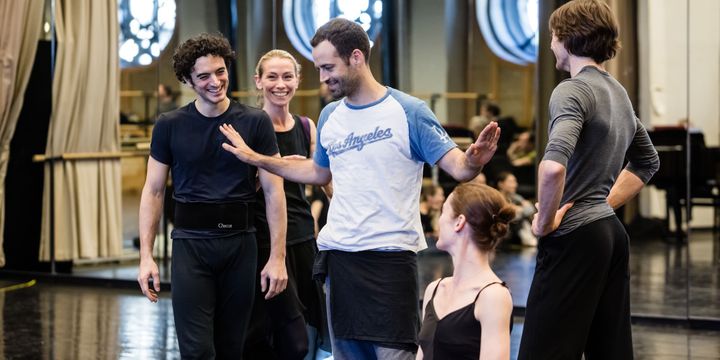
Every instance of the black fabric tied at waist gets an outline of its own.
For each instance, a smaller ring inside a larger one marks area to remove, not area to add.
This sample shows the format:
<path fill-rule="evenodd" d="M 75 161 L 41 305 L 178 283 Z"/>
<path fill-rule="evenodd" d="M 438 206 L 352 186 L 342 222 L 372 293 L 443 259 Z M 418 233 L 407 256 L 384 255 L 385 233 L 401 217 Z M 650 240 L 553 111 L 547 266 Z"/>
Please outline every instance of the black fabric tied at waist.
<path fill-rule="evenodd" d="M 337 250 L 319 251 L 313 267 L 313 277 L 320 281 L 329 279 L 329 299 L 333 333 L 337 338 L 370 341 L 378 343 L 385 347 L 415 351 L 420 322 L 419 311 L 419 294 L 417 280 L 417 255 L 411 251 L 372 251 L 346 252 Z"/>
<path fill-rule="evenodd" d="M 213 230 L 242 231 L 247 230 L 252 227 L 254 216 L 254 204 L 245 202 L 215 203 L 186 203 L 176 202 L 175 207 L 175 218 L 174 226 L 179 229 L 194 230 Z"/>
<path fill-rule="evenodd" d="M 312 276 L 314 280 L 318 281 L 324 285 L 327 275 L 328 269 L 327 259 L 328 253 L 327 251 L 319 251 L 316 255 L 313 266 L 312 271 Z"/>

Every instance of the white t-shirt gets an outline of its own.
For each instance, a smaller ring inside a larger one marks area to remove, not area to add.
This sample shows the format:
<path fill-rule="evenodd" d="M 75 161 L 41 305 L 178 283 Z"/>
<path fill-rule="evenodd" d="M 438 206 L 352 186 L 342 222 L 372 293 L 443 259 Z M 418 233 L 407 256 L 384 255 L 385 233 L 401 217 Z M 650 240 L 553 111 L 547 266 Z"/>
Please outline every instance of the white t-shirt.
<path fill-rule="evenodd" d="M 339 250 L 353 252 L 368 250 L 408 250 L 416 252 L 427 247 L 425 242 L 420 219 L 419 201 L 424 161 L 433 165 L 445 154 L 456 146 L 423 101 L 389 87 L 386 95 L 377 101 L 363 106 L 354 106 L 346 103 L 345 99 L 334 102 L 325 107 L 321 113 L 317 130 L 318 145 L 313 160 L 320 166 L 330 168 L 334 189 L 326 224 L 318 236 L 317 242 L 319 250 Z"/>

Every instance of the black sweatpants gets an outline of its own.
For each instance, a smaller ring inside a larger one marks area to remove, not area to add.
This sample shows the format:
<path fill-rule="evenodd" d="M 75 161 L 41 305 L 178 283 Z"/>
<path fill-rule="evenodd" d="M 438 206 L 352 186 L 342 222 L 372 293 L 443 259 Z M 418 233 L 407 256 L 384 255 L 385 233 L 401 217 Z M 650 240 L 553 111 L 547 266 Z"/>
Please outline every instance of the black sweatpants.
<path fill-rule="evenodd" d="M 536 268 L 528 299 L 524 326 L 518 359 L 524 360 L 547 359 L 580 359 L 584 352 L 586 360 L 605 359 L 633 359 L 629 301 L 629 237 L 615 215 L 587 224 L 564 236 L 541 238 L 539 242 Z"/>
<path fill-rule="evenodd" d="M 226 238 L 202 239 L 174 239 L 172 254 L 172 299 L 175 324 L 181 357 L 185 359 L 238 359 L 242 357 L 245 333 L 250 317 L 254 295 L 256 259 L 256 242 L 253 233 L 244 233 L 239 235 Z"/>

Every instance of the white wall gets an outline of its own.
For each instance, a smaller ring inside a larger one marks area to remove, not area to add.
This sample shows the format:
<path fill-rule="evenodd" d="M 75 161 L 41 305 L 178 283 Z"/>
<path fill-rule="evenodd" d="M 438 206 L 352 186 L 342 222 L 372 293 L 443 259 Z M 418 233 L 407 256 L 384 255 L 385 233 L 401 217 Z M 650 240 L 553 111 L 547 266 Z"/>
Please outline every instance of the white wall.
<path fill-rule="evenodd" d="M 690 34 L 689 71 L 689 116 L 691 124 L 701 129 L 705 135 L 705 141 L 708 146 L 720 146 L 720 18 L 720 1 L 714 0 L 690 0 L 690 17 L 689 30 Z"/>
<path fill-rule="evenodd" d="M 690 118 L 692 126 L 703 131 L 707 146 L 718 146 L 720 138 L 720 23 L 717 16 L 720 12 L 720 0 L 640 0 L 638 4 L 638 27 L 640 86 L 640 117 L 647 126 L 666 125 L 676 125 L 683 119 Z M 648 186 L 641 197 L 641 212 L 645 215 L 660 217 L 665 216 L 665 193 Z M 712 225 L 711 208 L 695 208 L 693 214 L 693 226 L 708 226 Z"/>

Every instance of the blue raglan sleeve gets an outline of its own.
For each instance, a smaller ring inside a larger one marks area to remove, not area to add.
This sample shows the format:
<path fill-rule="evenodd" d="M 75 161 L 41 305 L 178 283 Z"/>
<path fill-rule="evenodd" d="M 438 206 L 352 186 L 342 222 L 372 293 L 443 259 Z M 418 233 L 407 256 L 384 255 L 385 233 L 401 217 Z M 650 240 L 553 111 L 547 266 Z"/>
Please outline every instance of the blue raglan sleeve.
<path fill-rule="evenodd" d="M 331 113 L 336 109 L 340 102 L 337 101 L 327 105 L 323 110 L 322 110 L 318 120 L 318 123 L 316 131 L 316 147 L 313 156 L 315 163 L 322 167 L 327 168 L 330 166 L 329 159 L 327 152 L 327 144 L 322 143 L 322 131 Z"/>
<path fill-rule="evenodd" d="M 414 159 L 434 165 L 449 151 L 457 146 L 451 139 L 436 117 L 423 101 L 419 101 L 412 104 L 404 104 L 408 118 L 411 152 Z"/>

